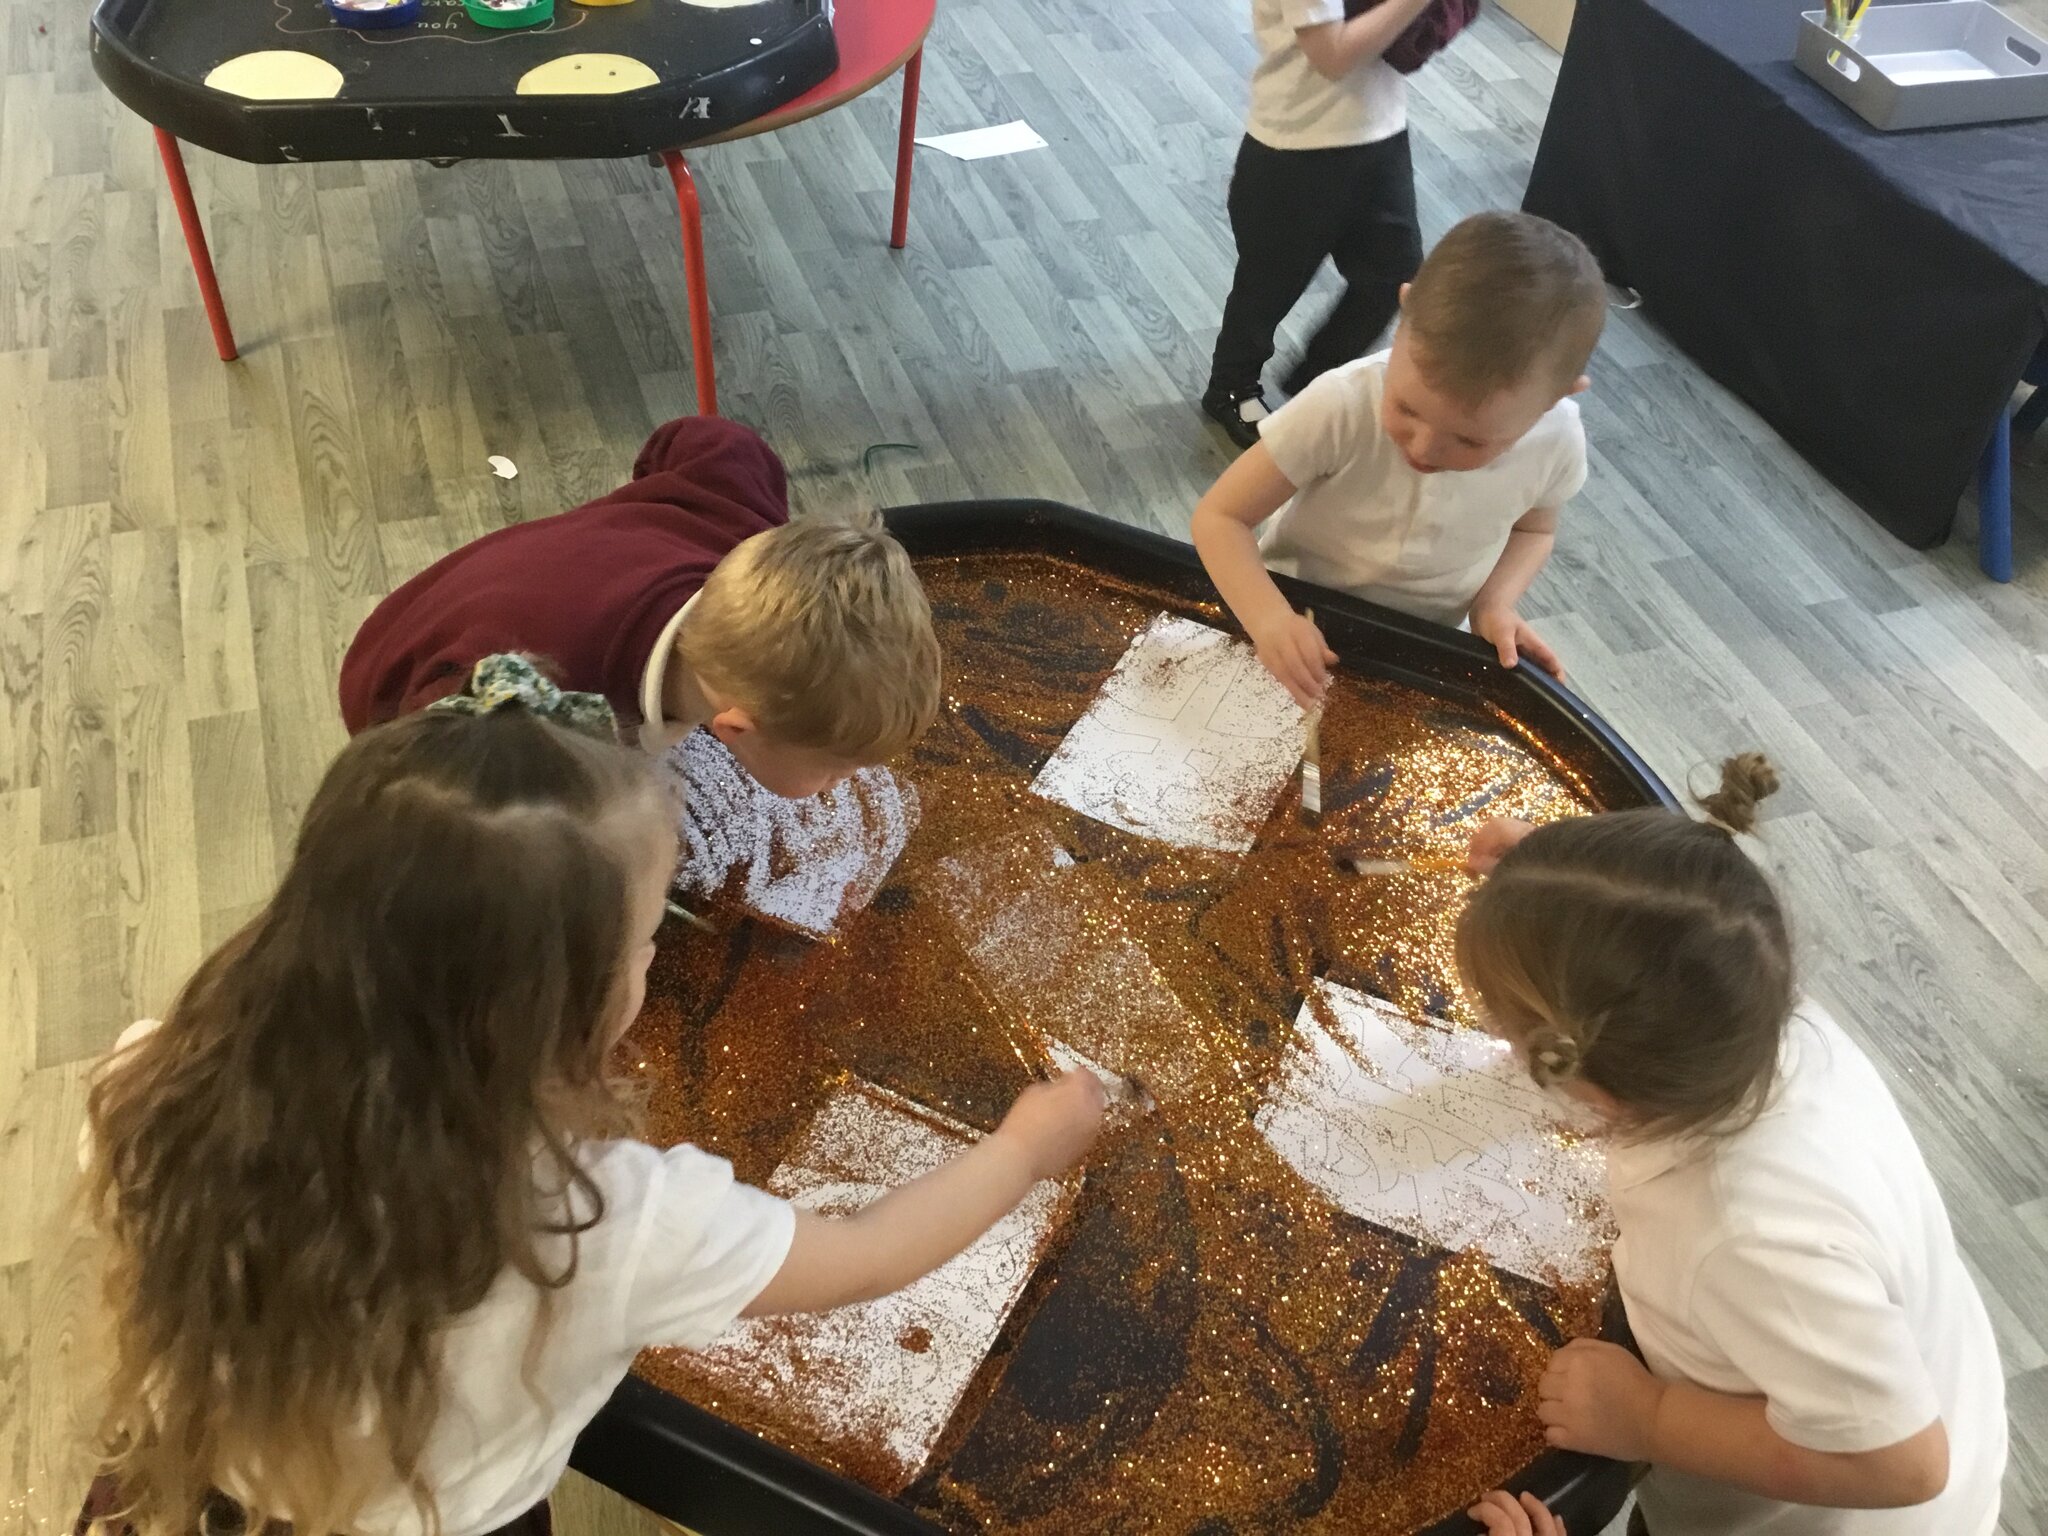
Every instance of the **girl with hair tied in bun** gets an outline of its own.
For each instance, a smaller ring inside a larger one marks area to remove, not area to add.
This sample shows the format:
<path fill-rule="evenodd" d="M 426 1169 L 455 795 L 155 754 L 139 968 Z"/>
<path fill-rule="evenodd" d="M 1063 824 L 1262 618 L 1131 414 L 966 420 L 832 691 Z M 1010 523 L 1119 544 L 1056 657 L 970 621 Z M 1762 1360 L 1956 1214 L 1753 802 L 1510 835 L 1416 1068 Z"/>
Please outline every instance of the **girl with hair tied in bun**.
<path fill-rule="evenodd" d="M 1658 1536 L 1991 1536 L 1997 1527 L 2007 1442 L 2000 1364 L 1985 1308 L 1959 1254 L 1942 1201 L 1906 1123 L 1872 1063 L 1834 1020 L 1798 990 L 1786 918 L 1768 879 L 1735 842 L 1779 783 L 1769 761 L 1753 752 L 1727 760 L 1703 822 L 1655 808 L 1585 817 L 1536 828 L 1506 819 L 1482 826 L 1471 848 L 1471 868 L 1487 877 L 1460 918 L 1458 965 L 1490 1028 L 1512 1043 L 1534 1079 L 1590 1107 L 1606 1122 L 1616 1281 L 1643 1360 L 1613 1344 L 1579 1339 L 1558 1352 L 1541 1384 L 1539 1409 L 1550 1444 L 1648 1465 L 1632 1530 Z M 1472 1512 L 1492 1532 L 1558 1531 L 1548 1510 L 1493 1494 Z"/>

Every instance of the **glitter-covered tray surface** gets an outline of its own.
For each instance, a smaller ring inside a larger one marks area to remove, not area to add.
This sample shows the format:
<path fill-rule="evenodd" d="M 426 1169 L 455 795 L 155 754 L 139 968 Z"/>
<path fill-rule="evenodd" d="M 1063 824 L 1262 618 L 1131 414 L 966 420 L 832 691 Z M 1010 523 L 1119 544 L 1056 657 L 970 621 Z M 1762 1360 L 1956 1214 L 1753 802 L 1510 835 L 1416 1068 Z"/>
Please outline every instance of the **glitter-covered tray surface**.
<path fill-rule="evenodd" d="M 848 1173 L 848 1128 L 871 1111 L 889 1174 L 998 1118 L 1047 1040 L 1143 1079 L 1158 1109 L 1114 1116 L 1077 1192 L 1054 1194 L 950 1282 L 854 1325 L 761 1327 L 705 1357 L 651 1351 L 579 1443 L 576 1466 L 668 1518 L 705 1532 L 1243 1533 L 1472 1531 L 1459 1510 L 1488 1486 L 1533 1487 L 1581 1529 L 1597 1529 L 1621 1502 L 1622 1468 L 1543 1449 L 1532 1387 L 1558 1342 L 1600 1328 L 1606 1304 L 1604 1219 L 1569 1136 L 1523 1135 L 1489 1188 L 1458 1183 L 1460 1170 L 1487 1167 L 1489 1122 L 1518 1111 L 1450 974 L 1449 932 L 1468 879 L 1454 867 L 1474 820 L 1499 813 L 1540 819 L 1671 799 L 1636 756 L 1567 689 L 1499 666 L 1470 638 L 1293 582 L 1344 660 L 1322 728 L 1324 820 L 1304 828 L 1290 781 L 1242 854 L 1141 837 L 1032 790 L 1136 638 L 1164 614 L 1230 629 L 1188 546 L 1042 502 L 903 508 L 889 516 L 930 590 L 948 662 L 947 713 L 896 775 L 889 871 L 827 939 L 741 911 L 739 879 L 707 904 L 719 933 L 669 926 L 631 1045 L 650 1086 L 653 1139 L 694 1141 L 733 1159 L 741 1178 L 793 1192 Z M 1364 877 L 1337 864 L 1345 849 L 1409 869 Z M 1500 1220 L 1526 1192 L 1527 1220 Z"/>

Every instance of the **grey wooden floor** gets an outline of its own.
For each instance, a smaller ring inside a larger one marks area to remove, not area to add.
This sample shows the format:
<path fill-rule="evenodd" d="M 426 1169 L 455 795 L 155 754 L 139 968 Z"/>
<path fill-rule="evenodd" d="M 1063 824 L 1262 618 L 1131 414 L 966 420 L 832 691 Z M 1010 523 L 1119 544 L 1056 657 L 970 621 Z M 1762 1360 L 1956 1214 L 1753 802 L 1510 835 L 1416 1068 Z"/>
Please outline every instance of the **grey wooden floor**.
<path fill-rule="evenodd" d="M 459 541 L 608 489 L 648 427 L 692 402 L 674 209 L 659 174 L 637 164 L 255 167 L 191 157 L 245 359 L 216 362 L 147 132 L 101 93 L 87 64 L 81 13 L 0 0 L 0 1008 L 0 1520 L 56 1533 L 76 1504 L 85 1286 L 80 1250 L 59 1225 L 86 1067 L 129 1019 L 160 1008 L 186 969 L 266 894 L 319 769 L 342 738 L 330 679 L 352 629 L 380 595 Z M 1893 543 L 1631 313 L 1614 316 L 1586 406 L 1596 468 L 1532 604 L 1583 689 L 1674 783 L 1732 747 L 1765 747 L 1789 773 L 1766 841 L 1799 916 L 1810 984 L 1875 1051 L 1915 1123 L 1999 1323 L 2017 1431 L 2005 1529 L 2030 1536 L 2048 1525 L 2048 1128 L 2042 1042 L 2048 954 L 2048 450 L 2027 449 L 2017 472 L 2019 583 L 1999 589 L 1976 575 L 1967 538 L 1926 556 Z M 895 90 L 783 135 L 701 154 L 723 401 L 787 455 L 801 507 L 983 495 L 1048 495 L 1178 535 L 1225 452 L 1193 409 L 1232 261 L 1221 202 L 1251 58 L 1242 0 L 946 0 L 928 52 L 922 125 L 934 132 L 1026 117 L 1051 148 L 971 165 L 920 153 L 911 247 L 885 249 Z M 1415 82 L 1417 159 L 1427 234 L 1474 208 L 1516 204 L 1556 67 L 1543 47 L 1492 13 Z M 640 1517 L 587 1487 L 565 1512 L 568 1532 L 632 1530 Z M 490 476 L 491 453 L 520 465 L 514 482 Z"/>

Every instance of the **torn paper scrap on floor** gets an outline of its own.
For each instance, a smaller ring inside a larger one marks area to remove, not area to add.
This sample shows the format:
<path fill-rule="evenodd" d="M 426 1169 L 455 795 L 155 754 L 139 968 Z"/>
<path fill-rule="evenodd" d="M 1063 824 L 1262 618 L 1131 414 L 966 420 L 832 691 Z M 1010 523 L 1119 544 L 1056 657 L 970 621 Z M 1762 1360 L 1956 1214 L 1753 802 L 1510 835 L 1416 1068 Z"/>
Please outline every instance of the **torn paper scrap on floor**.
<path fill-rule="evenodd" d="M 1180 846 L 1239 852 L 1248 850 L 1299 762 L 1306 742 L 1304 714 L 1260 663 L 1250 645 L 1189 619 L 1162 612 L 1135 638 L 1089 707 L 1040 771 L 1032 792 L 1124 830 Z"/>
<path fill-rule="evenodd" d="M 1047 142 L 1024 121 L 1014 120 L 1006 123 L 954 133 L 917 137 L 915 143 L 934 149 L 960 160 L 977 160 L 1047 147 Z"/>
<path fill-rule="evenodd" d="M 756 1401 L 830 1445 L 857 1442 L 863 1460 L 878 1456 L 892 1472 L 892 1492 L 917 1476 L 1023 1290 L 1067 1206 L 1068 1190 L 1059 1182 L 1045 1181 L 965 1252 L 898 1293 L 827 1313 L 751 1320 L 736 1325 L 690 1362 L 722 1392 Z M 770 1178 L 768 1188 L 804 1209 L 833 1214 L 853 1212 L 957 1155 L 975 1139 L 974 1133 L 870 1083 L 850 1078 L 827 1101 L 796 1148 Z"/>
<path fill-rule="evenodd" d="M 914 790 L 880 766 L 862 769 L 840 785 L 808 800 L 787 800 L 762 787 L 712 735 L 697 730 L 671 751 L 669 763 L 682 779 L 684 799 L 676 889 L 688 895 L 709 896 L 728 891 L 749 910 L 817 936 L 829 935 L 841 919 L 864 908 L 886 879 L 918 822 L 919 808 Z"/>
<path fill-rule="evenodd" d="M 1477 1247 L 1496 1266 L 1545 1283 L 1596 1279 L 1614 1235 L 1604 1196 L 1605 1154 L 1571 1113 L 1534 1084 L 1503 1043 L 1474 1031 L 1412 1022 L 1383 1000 L 1322 980 L 1302 1009 L 1276 1083 L 1255 1125 L 1275 1151 L 1335 1204 L 1356 1216 L 1450 1250 Z"/>

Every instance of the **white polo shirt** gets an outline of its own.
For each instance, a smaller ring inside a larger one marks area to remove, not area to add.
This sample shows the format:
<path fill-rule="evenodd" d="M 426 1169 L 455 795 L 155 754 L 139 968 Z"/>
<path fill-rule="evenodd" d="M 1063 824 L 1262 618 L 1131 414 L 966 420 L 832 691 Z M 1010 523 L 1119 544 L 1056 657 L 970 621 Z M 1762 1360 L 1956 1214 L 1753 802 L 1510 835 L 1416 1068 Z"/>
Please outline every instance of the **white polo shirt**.
<path fill-rule="evenodd" d="M 605 1202 L 601 1218 L 576 1240 L 574 1278 L 545 1295 L 551 1310 L 542 1348 L 529 1362 L 529 1345 L 541 1320 L 544 1293 L 514 1270 L 503 1272 L 476 1308 L 452 1320 L 439 1343 L 443 1401 L 422 1458 L 421 1472 L 435 1493 L 442 1536 L 483 1536 L 517 1518 L 549 1495 L 565 1469 L 576 1437 L 604 1405 L 644 1347 L 663 1345 L 701 1348 L 735 1322 L 777 1274 L 794 1241 L 795 1213 L 787 1201 L 736 1181 L 729 1162 L 688 1145 L 660 1149 L 632 1140 L 583 1142 L 574 1156 Z M 410 1494 L 396 1487 L 368 1504 L 352 1528 L 363 1536 L 427 1536 Z M 568 1266 L 569 1240 L 550 1236 L 539 1245 L 543 1270 L 558 1274 Z M 124 1030 L 101 1070 L 159 1025 L 151 1019 Z M 81 1131 L 80 1162 L 88 1167 L 92 1153 L 89 1126 Z M 220 1480 L 230 1494 L 251 1482 L 228 1472 Z M 579 1219 L 588 1215 L 587 1199 L 565 1195 Z"/>
<path fill-rule="evenodd" d="M 1786 1440 L 1817 1451 L 1851 1453 L 1892 1446 L 1942 1419 L 1951 1454 L 1947 1489 L 1930 1504 L 1898 1510 L 1826 1510 L 1788 1504 L 1664 1469 L 1653 1469 L 1637 1490 L 1652 1536 L 1994 1536 L 2007 1449 L 2003 1378 L 1988 1315 L 1957 1250 L 1943 1203 L 1905 1121 L 1871 1062 L 1828 1015 L 1808 1001 L 1788 1026 L 1779 1084 L 1764 1115 L 1739 1133 L 1613 1146 L 1609 1152 L 1610 1193 L 1620 1233 L 1613 1255 L 1616 1278 L 1638 1343 L 1653 1374 L 1721 1393 L 1764 1396 L 1769 1425 Z"/>
<path fill-rule="evenodd" d="M 1444 624 L 1459 626 L 1506 545 L 1514 524 L 1534 508 L 1559 508 L 1582 488 L 1587 476 L 1586 442 L 1575 400 L 1562 399 L 1500 457 L 1481 469 L 1424 475 L 1412 469 L 1380 424 L 1387 351 L 1330 370 L 1261 424 L 1260 441 L 1297 492 L 1265 525 L 1259 544 L 1268 568 Z"/>
<path fill-rule="evenodd" d="M 1364 61 L 1338 81 L 1327 80 L 1312 67 L 1295 36 L 1298 28 L 1345 20 L 1344 0 L 1252 0 L 1252 25 L 1260 56 L 1251 80 L 1247 133 L 1273 149 L 1294 150 L 1344 147 L 1377 142 L 1391 137 L 1406 128 L 1405 81 L 1382 57 Z"/>

